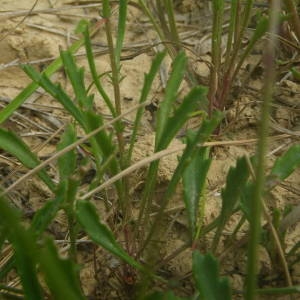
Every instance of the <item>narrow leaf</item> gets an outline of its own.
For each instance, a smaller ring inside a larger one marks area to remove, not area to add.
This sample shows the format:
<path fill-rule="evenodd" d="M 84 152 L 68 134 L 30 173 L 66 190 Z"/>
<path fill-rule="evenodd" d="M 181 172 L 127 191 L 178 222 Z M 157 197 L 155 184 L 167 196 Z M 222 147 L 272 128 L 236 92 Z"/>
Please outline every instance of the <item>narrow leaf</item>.
<path fill-rule="evenodd" d="M 167 119 L 165 116 L 165 126 L 162 132 L 162 139 L 156 145 L 156 151 L 159 151 L 167 147 L 172 140 L 175 136 L 178 131 L 182 128 L 184 124 L 188 119 L 190 114 L 195 111 L 197 107 L 205 98 L 207 91 L 207 89 L 201 86 L 199 86 L 192 89 L 189 93 L 184 99 L 182 104 L 180 106 L 174 113 L 173 117 Z"/>
<path fill-rule="evenodd" d="M 61 51 L 61 53 L 60 54 L 63 62 L 64 68 L 72 85 L 76 98 L 80 107 L 85 109 L 87 110 L 92 108 L 92 105 L 91 98 L 88 97 L 86 92 L 84 80 L 84 69 L 82 68 L 78 68 L 71 53 L 68 51 Z"/>
<path fill-rule="evenodd" d="M 278 179 L 283 180 L 285 179 L 300 166 L 300 145 L 298 144 L 290 147 L 287 152 L 277 159 L 271 171 L 271 175 L 276 176 Z"/>
<path fill-rule="evenodd" d="M 168 202 L 171 198 L 175 191 L 178 183 L 181 178 L 184 171 L 190 161 L 194 156 L 197 150 L 198 145 L 205 142 L 209 137 L 215 129 L 221 120 L 223 115 L 220 111 L 215 111 L 212 116 L 210 120 L 204 120 L 201 126 L 193 136 L 189 139 L 186 147 L 182 155 L 171 179 L 169 183 L 166 191 L 163 197 L 160 202 L 160 207 L 159 211 L 156 216 L 154 222 L 146 239 L 144 245 L 148 243 L 156 232 L 159 227 L 164 211 L 167 206 Z M 150 165 L 150 172 L 152 166 L 154 170 L 153 172 L 157 172 L 157 168 L 158 164 Z M 148 177 L 152 179 L 151 175 Z"/>
<path fill-rule="evenodd" d="M 12 155 L 16 157 L 25 167 L 32 169 L 37 166 L 40 162 L 36 155 L 32 152 L 28 146 L 16 135 L 12 132 L 10 132 L 4 129 L 0 128 L 0 148 Z M 55 186 L 53 182 L 46 172 L 45 170 L 41 170 L 38 174 L 39 176 L 51 190 L 54 190 Z"/>
<path fill-rule="evenodd" d="M 187 59 L 184 52 L 180 52 L 177 56 L 173 62 L 173 69 L 169 79 L 167 83 L 164 100 L 163 100 L 157 113 L 157 117 L 156 140 L 156 145 L 159 145 L 164 138 L 163 133 L 165 129 L 166 125 L 172 109 L 173 104 L 176 99 L 179 87 L 181 83 L 185 73 L 185 69 L 187 61 Z"/>
<path fill-rule="evenodd" d="M 36 82 L 46 91 L 63 105 L 66 110 L 70 113 L 83 128 L 85 128 L 85 121 L 80 110 L 77 108 L 71 99 L 65 92 L 60 85 L 56 84 L 55 84 L 44 74 L 39 74 L 33 67 L 29 65 L 24 65 L 23 69 L 30 78 Z"/>
<path fill-rule="evenodd" d="M 59 171 L 61 180 L 67 179 L 69 177 L 73 174 L 76 168 L 76 155 L 74 150 L 72 150 L 59 157 L 58 162 Z M 58 145 L 57 150 L 61 150 L 65 148 L 75 142 L 77 138 L 75 130 L 73 126 L 69 124 L 66 128 L 65 132 L 62 136 L 61 141 Z"/>
<path fill-rule="evenodd" d="M 243 158 L 238 159 L 235 168 L 231 167 L 228 173 L 226 181 L 226 185 L 224 189 L 223 188 L 221 193 L 222 199 L 222 205 L 219 224 L 213 241 L 212 247 L 212 251 L 215 251 L 220 240 L 220 236 L 229 217 L 231 216 L 238 205 L 238 200 L 239 200 L 247 182 L 249 176 L 249 172 L 246 157 L 241 157 Z"/>
<path fill-rule="evenodd" d="M 252 202 L 254 190 L 254 184 L 253 182 L 249 182 L 244 188 L 241 195 L 240 201 L 240 205 L 241 209 L 249 222 L 253 219 L 251 219 L 252 213 Z"/>
<path fill-rule="evenodd" d="M 115 145 L 113 144 L 112 137 L 108 135 L 106 131 L 103 130 L 98 133 L 91 139 L 91 143 L 94 156 L 99 160 L 102 164 L 106 162 L 106 160 L 110 158 L 111 154 L 115 151 Z M 103 125 L 103 119 L 100 115 L 95 113 L 91 111 L 87 111 L 84 115 L 85 117 L 89 132 L 98 128 Z M 111 174 L 116 174 L 119 170 L 118 163 L 114 157 L 109 164 L 109 167 Z"/>
<path fill-rule="evenodd" d="M 27 299 L 44 299 L 40 285 L 38 281 L 37 274 L 35 258 L 36 256 L 36 249 L 35 242 L 32 235 L 31 236 L 30 231 L 25 230 L 21 224 L 20 219 L 20 214 L 14 209 L 10 207 L 6 201 L 2 198 L 0 198 L 0 225 L 4 226 L 6 230 L 8 239 L 9 239 L 13 246 L 15 253 L 16 264 L 17 270 L 21 279 L 22 285 Z"/>
<path fill-rule="evenodd" d="M 203 255 L 198 251 L 193 251 L 193 273 L 196 284 L 201 296 L 201 299 L 210 300 L 231 300 L 231 291 L 230 287 L 229 282 L 226 278 L 220 278 L 218 264 L 216 260 L 213 256 L 209 254 Z"/>
<path fill-rule="evenodd" d="M 36 82 L 32 82 L 15 97 L 12 102 L 9 103 L 5 108 L 1 110 L 0 115 L 0 124 L 1 124 L 11 116 L 26 100 L 27 99 L 34 93 L 39 86 Z M 43 74 L 49 76 L 56 72 L 62 65 L 62 61 L 60 57 L 53 62 L 44 70 Z M 69 51 L 72 53 L 76 53 L 78 50 L 82 45 L 84 41 L 83 37 L 70 46 Z M 92 35 L 96 32 L 98 28 L 96 25 L 91 34 Z"/>
<path fill-rule="evenodd" d="M 119 11 L 118 30 L 116 42 L 115 53 L 116 62 L 118 67 L 119 67 L 121 52 L 125 35 L 126 23 L 127 9 L 128 3 L 127 5 L 128 0 L 124 0 L 119 2 Z"/>
<path fill-rule="evenodd" d="M 158 72 L 162 62 L 166 54 L 166 52 L 159 52 L 154 59 L 151 66 L 149 73 L 144 76 L 144 83 L 143 87 L 139 101 L 139 103 L 144 103 L 147 99 L 148 95 L 150 91 L 155 77 Z M 138 130 L 143 114 L 145 107 L 140 107 L 137 112 L 132 132 L 130 143 L 130 147 L 128 151 L 128 163 L 130 164 L 132 153 Z"/>
<path fill-rule="evenodd" d="M 197 218 L 199 210 L 199 202 L 202 194 L 206 179 L 208 170 L 211 162 L 211 159 L 208 158 L 208 148 L 199 148 L 196 152 L 192 160 L 185 170 L 183 175 L 184 200 L 189 222 L 191 231 L 191 238 L 195 237 L 196 230 Z"/>
<path fill-rule="evenodd" d="M 226 181 L 226 185 L 224 189 L 223 188 L 221 194 L 222 198 L 222 209 L 221 214 L 224 221 L 231 216 L 233 211 L 236 207 L 240 196 L 249 176 L 249 172 L 246 157 L 238 158 L 235 168 L 231 167 L 228 173 Z"/>
<path fill-rule="evenodd" d="M 60 259 L 56 248 L 50 239 L 46 241 L 44 248 L 40 249 L 40 254 L 38 257 L 40 263 L 40 267 L 44 274 L 48 286 L 51 292 L 53 299 L 62 300 L 71 299 L 77 300 L 81 300 L 85 299 L 80 287 L 80 283 L 76 271 L 75 266 L 70 260 Z"/>
<path fill-rule="evenodd" d="M 76 214 L 79 221 L 84 229 L 87 233 L 96 243 L 100 245 L 111 253 L 115 255 L 134 267 L 140 270 L 144 268 L 124 251 L 122 247 L 118 244 L 113 235 L 111 231 L 104 225 L 100 222 L 95 208 L 92 203 L 85 201 L 77 201 L 77 210 Z"/>
<path fill-rule="evenodd" d="M 43 207 L 38 210 L 35 214 L 33 219 L 31 223 L 31 230 L 38 236 L 47 229 L 47 228 L 51 222 L 55 217 L 63 202 L 65 193 L 64 194 L 65 185 L 61 183 L 58 187 L 56 191 L 56 198 L 52 200 L 48 200 L 44 205 Z"/>
<path fill-rule="evenodd" d="M 88 26 L 85 26 L 85 30 L 83 31 L 86 54 L 89 65 L 90 70 L 93 80 L 94 83 L 99 93 L 102 97 L 107 106 L 110 110 L 111 113 L 114 118 L 116 115 L 115 109 L 111 101 L 111 100 L 105 91 L 102 85 L 97 72 L 93 53 L 92 45 L 90 37 L 89 28 Z"/>

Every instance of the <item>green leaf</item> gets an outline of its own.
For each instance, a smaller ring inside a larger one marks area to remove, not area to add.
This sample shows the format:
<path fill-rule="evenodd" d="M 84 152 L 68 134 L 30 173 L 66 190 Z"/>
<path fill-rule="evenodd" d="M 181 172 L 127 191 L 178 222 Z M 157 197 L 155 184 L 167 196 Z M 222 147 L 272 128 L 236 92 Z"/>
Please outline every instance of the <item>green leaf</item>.
<path fill-rule="evenodd" d="M 159 226 L 165 209 L 167 206 L 169 200 L 170 200 L 176 189 L 177 184 L 182 177 L 183 172 L 188 165 L 190 161 L 194 156 L 197 150 L 197 146 L 205 142 L 216 128 L 220 122 L 223 117 L 222 113 L 218 111 L 215 111 L 212 116 L 211 119 L 203 121 L 201 127 L 197 131 L 195 135 L 191 136 L 191 138 L 187 140 L 188 142 L 186 147 L 182 155 L 171 179 L 169 183 L 166 191 L 163 197 L 160 201 L 160 207 L 159 211 L 156 216 L 153 224 L 148 235 L 144 244 L 146 244 L 149 242 Z M 148 175 L 150 174 L 149 178 L 152 178 L 150 172 L 152 166 L 157 169 L 157 164 L 153 166 L 151 163 Z M 148 178 L 147 184 L 149 184 L 149 180 Z M 156 169 L 154 170 L 156 173 Z"/>
<path fill-rule="evenodd" d="M 118 68 L 119 66 L 121 53 L 124 39 L 125 35 L 126 24 L 127 8 L 128 4 L 126 3 L 129 1 L 125 0 L 124 0 L 119 2 L 119 13 L 118 26 L 118 30 L 116 42 L 115 53 L 115 57 Z"/>
<path fill-rule="evenodd" d="M 175 112 L 173 116 L 169 119 L 165 117 L 165 123 L 164 128 L 162 131 L 162 139 L 156 145 L 156 151 L 159 151 L 167 147 L 178 131 L 183 127 L 184 123 L 188 120 L 189 116 L 205 98 L 207 92 L 206 88 L 201 86 L 197 86 L 190 91 L 188 95 L 184 98 L 183 102 Z"/>
<path fill-rule="evenodd" d="M 63 105 L 64 107 L 75 119 L 83 128 L 87 128 L 86 127 L 85 121 L 81 112 L 75 105 L 71 99 L 65 92 L 59 84 L 55 84 L 44 74 L 39 74 L 33 67 L 29 65 L 24 65 L 23 69 L 26 73 L 32 80 L 36 82 L 46 91 Z"/>
<path fill-rule="evenodd" d="M 293 66 L 290 70 L 295 80 L 299 82 L 300 80 L 300 72 L 294 67 Z"/>
<path fill-rule="evenodd" d="M 84 33 L 84 32 L 89 25 L 90 25 L 88 21 L 84 19 L 81 19 L 76 26 L 75 30 L 73 31 L 77 34 Z"/>
<path fill-rule="evenodd" d="M 276 177 L 281 180 L 283 180 L 287 178 L 291 173 L 295 171 L 295 169 L 299 167 L 300 163 L 300 144 L 298 144 L 290 147 L 287 152 L 277 159 L 271 171 L 271 175 Z"/>
<path fill-rule="evenodd" d="M 76 155 L 74 150 L 71 150 L 58 158 L 58 164 L 60 176 L 60 180 L 63 180 L 68 178 L 73 175 L 76 168 Z M 58 151 L 63 149 L 75 142 L 76 142 L 77 138 L 74 126 L 73 127 L 70 123 L 66 128 L 65 132 L 62 136 L 61 141 L 58 145 L 57 148 Z"/>
<path fill-rule="evenodd" d="M 36 167 L 39 163 L 39 161 L 35 154 L 31 152 L 29 147 L 16 135 L 12 132 L 7 131 L 4 129 L 0 128 L 0 144 L 2 149 L 7 152 L 16 157 L 21 161 L 24 166 L 31 169 L 32 168 Z"/>
<path fill-rule="evenodd" d="M 109 170 L 114 176 L 119 170 L 119 165 L 116 159 L 110 157 L 115 150 L 115 146 L 110 135 L 108 135 L 106 131 L 102 130 L 95 135 L 91 140 L 92 150 L 94 155 L 100 163 L 105 164 L 107 159 L 111 159 L 109 166 Z M 85 116 L 89 132 L 98 128 L 103 125 L 103 118 L 99 115 L 91 111 L 87 111 L 84 115 Z M 115 183 L 118 185 L 120 182 Z"/>
<path fill-rule="evenodd" d="M 189 139 L 186 147 L 181 157 L 172 177 L 169 184 L 163 199 L 170 199 L 171 195 L 174 193 L 176 186 L 189 162 L 194 156 L 197 150 L 197 146 L 205 142 L 216 128 L 223 116 L 222 112 L 215 111 L 212 116 L 211 119 L 203 121 L 201 127 L 197 131 L 195 135 Z"/>
<path fill-rule="evenodd" d="M 228 173 L 226 181 L 226 185 L 224 189 L 223 188 L 221 193 L 222 199 L 222 205 L 221 218 L 225 220 L 230 217 L 233 211 L 236 207 L 241 194 L 244 187 L 247 182 L 249 175 L 249 171 L 247 161 L 245 157 L 243 157 L 238 159 L 235 168 L 231 167 Z"/>
<path fill-rule="evenodd" d="M 1 110 L 0 115 L 0 124 L 1 124 L 11 116 L 26 100 L 27 99 L 35 92 L 39 85 L 37 83 L 33 82 L 34 83 L 31 83 L 16 96 L 5 108 Z M 44 70 L 43 74 L 49 76 L 56 72 L 62 65 L 62 61 L 60 57 L 53 62 Z M 82 38 L 70 46 L 69 51 L 72 53 L 76 53 L 81 46 L 83 45 L 84 39 Z M 95 29 L 94 29 L 92 34 L 95 33 Z"/>
<path fill-rule="evenodd" d="M 269 27 L 269 18 L 264 16 L 261 16 L 258 21 L 256 28 L 252 37 L 250 41 L 250 45 L 251 44 L 253 48 L 253 46 L 256 42 L 257 41 L 262 38 L 262 37 L 267 31 Z"/>
<path fill-rule="evenodd" d="M 259 21 L 251 38 L 239 61 L 238 65 L 236 68 L 234 77 L 240 69 L 243 64 L 245 60 L 249 55 L 257 41 L 259 41 L 262 37 L 267 31 L 269 27 L 269 20 L 267 17 L 263 16 L 259 19 Z M 248 4 L 250 5 L 250 1 L 247 2 L 249 2 Z"/>
<path fill-rule="evenodd" d="M 212 251 L 215 251 L 220 240 L 220 236 L 229 217 L 231 216 L 238 205 L 238 201 L 242 194 L 248 179 L 249 175 L 249 171 L 247 161 L 245 157 L 241 157 L 243 158 L 238 159 L 235 168 L 231 167 L 228 173 L 226 181 L 226 185 L 224 189 L 223 188 L 221 193 L 222 199 L 222 207 L 221 209 L 219 225 L 216 232 L 213 242 L 212 247 Z"/>
<path fill-rule="evenodd" d="M 85 87 L 84 78 L 84 69 L 82 68 L 78 68 L 71 53 L 68 51 L 61 51 L 61 53 L 60 54 L 63 62 L 64 68 L 72 85 L 75 95 L 80 107 L 85 109 L 88 110 L 92 108 L 93 103 L 92 101 L 93 99 L 87 95 Z"/>
<path fill-rule="evenodd" d="M 173 69 L 169 79 L 167 83 L 164 100 L 163 100 L 157 113 L 156 140 L 156 144 L 155 148 L 157 149 L 157 145 L 159 145 L 165 137 L 163 135 L 168 120 L 172 109 L 173 108 L 173 104 L 176 99 L 177 93 L 185 73 L 185 69 L 187 61 L 187 59 L 184 52 L 180 52 L 177 56 L 173 62 Z"/>
<path fill-rule="evenodd" d="M 94 83 L 99 93 L 102 97 L 104 101 L 109 109 L 113 117 L 117 116 L 116 115 L 115 109 L 113 105 L 111 100 L 105 91 L 102 85 L 98 75 L 96 67 L 94 58 L 92 45 L 88 26 L 86 26 L 84 32 L 83 31 L 84 37 L 84 43 L 85 45 L 86 55 L 89 65 L 91 75 L 93 79 L 93 83 Z"/>
<path fill-rule="evenodd" d="M 241 209 L 245 215 L 248 221 L 252 221 L 251 220 L 252 212 L 251 214 L 252 208 L 252 202 L 254 191 L 254 184 L 253 182 L 249 182 L 244 188 L 240 199 L 240 205 Z"/>
<path fill-rule="evenodd" d="M 82 293 L 75 265 L 69 260 L 61 259 L 58 254 L 55 246 L 53 242 L 49 238 L 45 243 L 44 247 L 40 250 L 40 254 L 38 257 L 40 263 L 40 267 L 45 277 L 45 279 L 50 290 L 53 299 L 62 300 L 70 299 L 75 300 L 81 300 L 86 299 Z"/>
<path fill-rule="evenodd" d="M 184 199 L 186 209 L 191 230 L 191 234 L 192 240 L 197 232 L 196 231 L 197 218 L 199 210 L 199 202 L 204 188 L 207 175 L 211 162 L 211 159 L 208 158 L 209 149 L 204 147 L 197 150 L 189 165 L 186 168 L 183 175 L 183 179 Z"/>
<path fill-rule="evenodd" d="M 94 138 L 102 155 L 102 159 L 106 159 L 114 152 L 115 146 L 112 141 L 111 135 L 110 137 L 105 130 L 102 130 L 96 134 Z M 104 124 L 102 116 L 91 111 L 88 111 L 84 113 L 84 114 L 88 127 L 89 131 L 92 131 L 100 127 Z M 96 155 L 96 153 L 93 154 Z"/>
<path fill-rule="evenodd" d="M 15 257 L 16 267 L 21 280 L 24 291 L 25 297 L 27 299 L 44 299 L 40 285 L 37 276 L 36 262 L 35 259 L 37 251 L 36 250 L 35 241 L 30 231 L 25 230 L 21 223 L 20 218 L 20 214 L 14 209 L 10 207 L 6 201 L 2 198 L 0 198 L 0 225 L 4 227 L 6 231 L 7 237 L 12 244 L 15 253 Z"/>
<path fill-rule="evenodd" d="M 197 288 L 200 291 L 201 299 L 210 300 L 231 300 L 231 291 L 228 279 L 219 277 L 219 272 L 218 263 L 216 259 L 210 254 L 203 255 L 198 251 L 193 251 L 193 273 Z"/>
<path fill-rule="evenodd" d="M 93 241 L 102 246 L 102 247 L 123 260 L 132 266 L 139 270 L 143 270 L 143 267 L 124 251 L 124 249 L 118 244 L 113 235 L 111 231 L 104 225 L 100 222 L 95 208 L 93 204 L 87 201 L 77 201 L 77 209 L 76 213 L 78 221 L 79 221 L 84 229 Z"/>
<path fill-rule="evenodd" d="M 64 200 L 65 191 L 65 185 L 62 183 L 60 183 L 56 191 L 56 197 L 53 201 L 49 200 L 45 203 L 43 207 L 38 210 L 35 214 L 33 219 L 31 223 L 31 230 L 38 236 L 47 229 L 47 228 L 51 222 L 55 217 L 61 206 Z"/>
<path fill-rule="evenodd" d="M 159 52 L 154 59 L 151 66 L 149 73 L 144 76 L 144 83 L 143 87 L 139 101 L 139 103 L 143 103 L 146 101 L 156 75 L 158 72 L 162 62 L 166 54 L 166 52 Z M 137 111 L 135 120 L 132 132 L 130 143 L 130 147 L 128 151 L 128 161 L 130 164 L 132 153 L 138 130 L 145 108 L 141 107 Z"/>
<path fill-rule="evenodd" d="M 16 157 L 26 168 L 32 169 L 37 166 L 40 162 L 36 155 L 32 152 L 28 146 L 16 135 L 12 132 L 10 132 L 4 129 L 0 128 L 0 148 L 12 155 Z M 54 190 L 55 186 L 53 182 L 44 169 L 38 172 L 39 176 L 52 191 Z"/>

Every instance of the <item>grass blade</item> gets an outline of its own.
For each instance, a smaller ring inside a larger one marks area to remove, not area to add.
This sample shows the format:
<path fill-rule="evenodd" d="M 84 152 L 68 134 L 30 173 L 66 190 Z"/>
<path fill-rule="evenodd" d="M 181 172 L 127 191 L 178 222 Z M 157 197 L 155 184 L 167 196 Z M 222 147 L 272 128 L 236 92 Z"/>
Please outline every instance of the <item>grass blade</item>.
<path fill-rule="evenodd" d="M 185 73 L 185 69 L 187 61 L 187 59 L 184 52 L 180 52 L 175 59 L 173 63 L 173 69 L 167 84 L 165 93 L 165 97 L 157 113 L 156 136 L 155 146 L 156 150 L 163 150 L 158 148 L 158 146 L 164 139 L 163 133 L 165 132 L 165 128 L 172 109 L 173 108 L 173 104 L 176 98 L 180 84 L 181 83 Z"/>
<path fill-rule="evenodd" d="M 94 83 L 99 93 L 102 97 L 108 108 L 109 108 L 112 115 L 113 117 L 117 116 L 113 105 L 109 97 L 102 86 L 101 82 L 97 73 L 92 47 L 88 26 L 85 26 L 85 28 L 83 31 L 85 48 L 90 70 L 93 80 Z"/>

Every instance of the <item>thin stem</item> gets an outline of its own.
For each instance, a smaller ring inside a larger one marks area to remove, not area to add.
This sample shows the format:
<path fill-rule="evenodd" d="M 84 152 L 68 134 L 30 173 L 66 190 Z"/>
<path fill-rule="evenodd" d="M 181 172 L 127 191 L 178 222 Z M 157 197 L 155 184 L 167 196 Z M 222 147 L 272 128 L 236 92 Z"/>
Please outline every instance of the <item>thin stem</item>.
<path fill-rule="evenodd" d="M 175 41 L 176 45 L 180 45 L 180 41 L 179 37 L 175 20 L 174 13 L 173 4 L 171 0 L 164 0 L 165 6 L 167 10 L 168 19 L 169 23 L 171 37 L 172 41 Z"/>
<path fill-rule="evenodd" d="M 209 89 L 208 100 L 209 98 L 209 114 L 211 115 L 213 110 L 217 104 L 216 93 L 217 95 L 219 76 L 220 72 L 221 56 L 222 48 L 221 44 L 222 34 L 222 22 L 223 18 L 224 6 L 223 1 L 215 0 L 211 3 L 213 3 L 213 21 L 212 44 L 211 50 L 212 54 L 212 66 L 210 78 Z"/>
<path fill-rule="evenodd" d="M 299 16 L 297 10 L 297 6 L 296 8 L 295 1 L 293 0 L 285 0 L 283 1 L 290 15 L 291 19 L 291 23 L 297 37 L 298 41 L 300 41 L 300 21 Z"/>
<path fill-rule="evenodd" d="M 270 109 L 272 101 L 273 87 L 275 79 L 275 49 L 278 41 L 275 34 L 277 34 L 279 10 L 280 5 L 279 0 L 272 1 L 272 6 L 270 10 L 270 27 L 271 37 L 268 43 L 264 58 L 266 69 L 266 75 L 261 112 L 260 128 L 258 134 L 259 139 L 257 149 L 257 161 L 255 169 L 256 179 L 253 194 L 250 228 L 250 236 L 248 250 L 247 275 L 246 282 L 246 291 L 245 298 L 248 300 L 253 300 L 256 298 L 257 274 L 258 248 L 260 238 L 261 228 L 262 196 L 264 190 L 265 180 L 265 175 L 264 173 L 266 161 L 266 157 L 268 142 L 267 138 L 269 130 L 269 119 Z"/>
<path fill-rule="evenodd" d="M 114 93 L 115 103 L 116 117 L 120 116 L 122 113 L 121 105 L 121 101 L 120 84 L 119 86 L 120 78 L 120 67 L 118 63 L 116 55 L 120 55 L 114 50 L 114 44 L 112 35 L 112 31 L 110 19 L 110 14 L 111 14 L 109 1 L 105 0 L 103 3 L 103 14 L 107 21 L 105 24 L 105 28 L 108 47 L 112 71 L 112 81 Z M 128 215 L 129 209 L 129 200 L 128 185 L 128 181 L 125 177 L 120 190 L 119 198 L 119 202 L 123 215 L 126 223 Z M 124 137 L 122 131 L 122 127 L 123 127 L 121 122 L 116 122 L 116 133 L 119 147 L 120 159 L 120 165 L 121 169 L 126 169 L 126 162 L 124 154 L 125 144 Z"/>

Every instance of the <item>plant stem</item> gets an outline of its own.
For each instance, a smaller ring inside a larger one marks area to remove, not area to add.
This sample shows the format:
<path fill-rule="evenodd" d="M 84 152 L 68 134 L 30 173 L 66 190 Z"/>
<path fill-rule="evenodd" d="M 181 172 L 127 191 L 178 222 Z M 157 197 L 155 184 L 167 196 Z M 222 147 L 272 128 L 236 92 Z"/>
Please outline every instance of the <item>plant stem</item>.
<path fill-rule="evenodd" d="M 121 98 L 119 82 L 119 72 L 115 58 L 114 51 L 114 45 L 112 35 L 111 24 L 109 19 L 108 18 L 106 24 L 105 22 L 105 27 L 107 40 L 112 71 L 112 80 L 114 92 L 115 104 L 116 114 L 117 116 L 121 115 L 122 111 L 121 110 Z M 119 144 L 120 152 L 121 153 L 123 152 L 124 148 L 124 141 L 123 136 L 119 128 L 117 132 L 117 136 Z"/>
<path fill-rule="evenodd" d="M 69 257 L 72 261 L 77 262 L 76 239 L 75 218 L 74 205 L 78 184 L 77 180 L 70 178 L 67 182 L 66 195 L 65 212 L 67 216 L 68 222 L 69 234 L 70 244 L 69 253 Z"/>
<path fill-rule="evenodd" d="M 119 65 L 117 61 L 116 55 L 120 55 L 115 52 L 112 34 L 111 23 L 109 18 L 111 13 L 109 1 L 105 0 L 103 3 L 103 14 L 107 21 L 105 25 L 106 36 L 108 45 L 110 59 L 112 71 L 112 81 L 114 92 L 116 116 L 117 117 L 122 114 L 121 103 L 121 97 L 120 88 L 119 81 L 120 83 Z M 126 178 L 124 178 L 121 190 L 121 195 L 119 195 L 119 200 L 125 223 L 127 220 L 129 209 L 128 182 Z M 122 123 L 118 122 L 116 125 L 116 134 L 118 142 L 119 147 L 120 161 L 120 165 L 121 169 L 126 169 L 126 162 L 124 154 L 125 143 L 122 131 Z"/>
<path fill-rule="evenodd" d="M 275 50 L 277 42 L 277 38 L 276 36 L 278 25 L 279 7 L 279 0 L 274 0 L 270 9 L 270 31 L 271 35 L 267 45 L 266 51 L 264 54 L 264 60 L 266 68 L 265 84 L 263 90 L 263 98 L 261 110 L 260 125 L 258 135 L 259 139 L 257 149 L 257 160 L 255 168 L 256 181 L 254 186 L 252 207 L 250 225 L 250 236 L 248 250 L 247 275 L 246 282 L 246 291 L 245 298 L 248 300 L 253 300 L 256 298 L 257 272 L 258 248 L 260 237 L 261 229 L 262 195 L 264 191 L 265 181 L 265 176 L 264 172 L 266 161 L 266 155 L 268 143 L 267 139 L 269 130 L 269 114 L 272 101 L 273 87 L 275 79 Z"/>
<path fill-rule="evenodd" d="M 212 44 L 212 49 L 211 47 L 212 55 L 212 66 L 210 78 L 209 89 L 208 100 L 209 98 L 209 114 L 211 115 L 213 110 L 217 103 L 216 95 L 218 88 L 219 77 L 220 69 L 221 57 L 222 47 L 221 43 L 222 35 L 222 23 L 224 10 L 224 6 L 223 1 L 217 0 L 212 1 L 213 5 L 213 21 Z"/>
<path fill-rule="evenodd" d="M 164 0 L 164 4 L 166 8 L 168 17 L 169 24 L 171 37 L 171 40 L 176 42 L 176 46 L 180 45 L 180 41 L 177 29 L 176 24 L 174 13 L 173 4 L 171 0 Z"/>
<path fill-rule="evenodd" d="M 291 23 L 296 35 L 299 41 L 300 39 L 300 21 L 299 16 L 297 10 L 297 8 L 294 1 L 292 0 L 283 0 L 284 3 L 287 9 L 289 14 L 290 14 L 291 19 Z"/>

